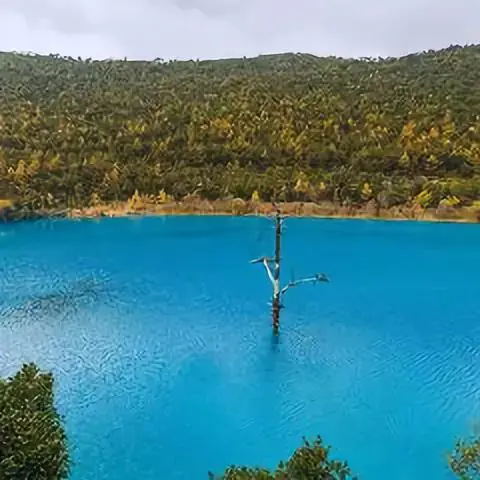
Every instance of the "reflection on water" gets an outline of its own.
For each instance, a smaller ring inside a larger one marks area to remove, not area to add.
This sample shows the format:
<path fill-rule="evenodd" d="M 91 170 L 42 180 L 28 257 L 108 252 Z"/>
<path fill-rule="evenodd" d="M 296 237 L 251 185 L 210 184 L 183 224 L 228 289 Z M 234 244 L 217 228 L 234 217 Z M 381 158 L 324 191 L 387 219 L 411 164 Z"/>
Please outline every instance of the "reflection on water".
<path fill-rule="evenodd" d="M 283 245 L 284 273 L 294 268 L 299 276 L 317 270 L 329 272 L 331 284 L 291 290 L 282 314 L 282 336 L 272 338 L 267 304 L 271 291 L 263 271 L 251 267 L 249 259 L 271 251 L 271 222 L 255 218 L 179 218 L 34 223 L 0 227 L 0 375 L 12 374 L 24 361 L 34 361 L 55 372 L 59 410 L 64 415 L 74 459 L 72 480 L 188 479 L 207 478 L 207 471 L 219 471 L 230 463 L 272 466 L 289 455 L 305 435 L 321 434 L 337 456 L 347 459 L 356 473 L 366 480 L 383 480 L 388 470 L 390 480 L 421 479 L 449 480 L 444 457 L 456 437 L 467 431 L 480 416 L 480 282 L 480 229 L 475 225 L 434 225 L 384 222 L 289 220 Z"/>

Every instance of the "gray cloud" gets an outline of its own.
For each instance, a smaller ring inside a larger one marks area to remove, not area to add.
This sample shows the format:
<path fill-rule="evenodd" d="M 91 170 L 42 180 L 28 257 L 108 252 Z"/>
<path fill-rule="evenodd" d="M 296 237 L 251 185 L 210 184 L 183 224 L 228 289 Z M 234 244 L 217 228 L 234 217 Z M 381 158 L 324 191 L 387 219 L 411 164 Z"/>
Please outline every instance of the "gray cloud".
<path fill-rule="evenodd" d="M 313 53 L 320 55 L 358 56 L 393 56 L 426 49 L 446 47 L 451 44 L 480 43 L 480 0 L 398 0 L 394 2 L 385 0 L 230 0 L 1 0 L 0 5 L 0 50 L 30 51 L 96 58 L 125 57 L 134 59 L 173 58 L 181 59 L 200 58 L 237 57 L 288 51 Z"/>

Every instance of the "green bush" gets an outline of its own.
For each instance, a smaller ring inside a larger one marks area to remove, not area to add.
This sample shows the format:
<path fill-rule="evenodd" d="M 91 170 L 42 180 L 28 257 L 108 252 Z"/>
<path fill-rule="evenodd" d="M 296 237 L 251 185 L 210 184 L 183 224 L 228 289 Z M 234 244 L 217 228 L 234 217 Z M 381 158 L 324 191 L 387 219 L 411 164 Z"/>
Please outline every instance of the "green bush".
<path fill-rule="evenodd" d="M 233 466 L 228 468 L 222 476 L 216 480 L 343 480 L 354 479 L 348 465 L 344 462 L 329 459 L 330 447 L 324 445 L 319 436 L 315 441 L 311 443 L 307 441 L 293 453 L 292 457 L 285 463 L 281 462 L 275 471 L 271 472 L 265 469 Z M 216 478 L 211 474 L 211 479 Z"/>
<path fill-rule="evenodd" d="M 480 480 L 480 436 L 474 436 L 467 440 L 460 440 L 458 441 L 452 454 L 449 459 L 449 465 L 454 474 L 461 480 Z"/>
<path fill-rule="evenodd" d="M 25 365 L 16 375 L 6 380 L 0 379 L 0 480 L 52 480 L 67 479 L 69 471 L 69 460 L 66 442 L 66 436 L 59 416 L 54 406 L 53 383 L 53 376 L 48 373 L 41 373 L 35 364 Z"/>

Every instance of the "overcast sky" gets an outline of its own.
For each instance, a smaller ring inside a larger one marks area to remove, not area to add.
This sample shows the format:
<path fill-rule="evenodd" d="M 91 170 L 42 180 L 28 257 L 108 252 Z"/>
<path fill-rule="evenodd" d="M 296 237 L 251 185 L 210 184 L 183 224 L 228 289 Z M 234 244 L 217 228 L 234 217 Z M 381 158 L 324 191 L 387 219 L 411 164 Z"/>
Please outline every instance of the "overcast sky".
<path fill-rule="evenodd" d="M 395 56 L 426 49 L 445 47 L 452 44 L 480 43 L 480 0 L 26 0 L 0 0 L 0 51 L 28 51 L 97 58 L 153 59 L 157 57 L 168 59 L 210 58 L 248 56 L 289 51 L 352 57 L 365 56 Z"/>

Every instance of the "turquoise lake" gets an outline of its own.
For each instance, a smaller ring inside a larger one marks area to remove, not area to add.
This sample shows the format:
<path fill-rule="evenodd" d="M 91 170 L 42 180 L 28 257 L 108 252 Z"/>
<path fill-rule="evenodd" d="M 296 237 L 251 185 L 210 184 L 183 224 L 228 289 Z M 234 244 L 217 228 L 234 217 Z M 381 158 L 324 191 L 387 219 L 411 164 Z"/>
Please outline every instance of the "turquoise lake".
<path fill-rule="evenodd" d="M 334 458 L 347 459 L 353 471 L 365 480 L 451 480 L 445 460 L 457 437 L 469 433 L 480 417 L 480 225 L 465 225 L 347 220 L 287 219 L 283 243 L 283 281 L 321 271 L 331 278 L 330 284 L 305 285 L 286 293 L 279 341 L 272 338 L 269 313 L 270 285 L 262 266 L 249 264 L 250 259 L 273 253 L 273 222 L 260 218 L 200 217 L 145 218 L 38 222 L 0 226 L 0 376 L 11 375 L 25 362 L 34 361 L 42 368 L 55 372 L 58 409 L 64 417 L 74 463 L 72 480 L 179 480 L 208 479 L 208 470 L 219 473 L 230 463 L 273 467 L 301 444 L 302 437 L 320 434 L 331 447 Z"/>

